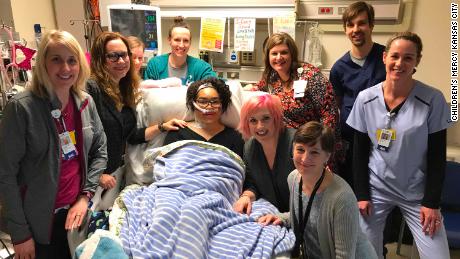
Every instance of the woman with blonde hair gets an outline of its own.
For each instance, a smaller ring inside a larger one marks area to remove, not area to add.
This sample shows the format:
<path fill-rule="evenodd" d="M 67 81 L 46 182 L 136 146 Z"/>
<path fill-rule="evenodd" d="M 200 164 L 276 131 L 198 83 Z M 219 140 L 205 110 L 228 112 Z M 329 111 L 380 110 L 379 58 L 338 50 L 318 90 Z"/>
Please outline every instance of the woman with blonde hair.
<path fill-rule="evenodd" d="M 118 33 L 112 32 L 103 32 L 95 39 L 91 52 L 91 77 L 87 84 L 87 89 L 91 96 L 93 97 L 107 137 L 107 145 L 108 157 L 107 168 L 100 178 L 100 186 L 106 189 L 111 189 L 115 186 L 117 181 L 112 174 L 120 168 L 124 163 L 123 159 L 126 143 L 135 144 L 143 143 L 151 140 L 163 131 L 176 130 L 186 125 L 185 121 L 174 119 L 158 125 L 154 125 L 144 128 L 137 128 L 135 110 L 135 106 L 140 97 L 138 88 L 140 79 L 138 74 L 135 70 L 134 63 L 128 41 L 125 37 Z"/>
<path fill-rule="evenodd" d="M 140 76 L 140 72 L 143 62 L 144 62 L 144 58 L 145 44 L 138 38 L 134 36 L 128 36 L 127 39 L 129 43 L 129 48 L 131 49 L 132 57 L 133 61 L 134 61 L 135 70 Z"/>
<path fill-rule="evenodd" d="M 383 234 L 386 219 L 390 211 L 395 207 L 399 208 L 413 236 L 421 258 L 449 258 L 449 251 L 445 228 L 440 210 L 440 201 L 445 173 L 446 157 L 446 129 L 451 125 L 449 107 L 441 91 L 414 79 L 413 75 L 422 58 L 422 41 L 417 34 L 410 32 L 402 32 L 396 34 L 388 40 L 383 58 L 386 70 L 386 80 L 359 93 L 347 122 L 354 130 L 353 168 L 355 183 L 355 190 L 362 219 L 360 225 L 374 246 L 379 258 L 383 258 L 382 246 Z"/>
<path fill-rule="evenodd" d="M 106 138 L 94 103 L 91 97 L 82 90 L 89 75 L 89 70 L 84 54 L 75 38 L 69 32 L 53 30 L 44 35 L 39 46 L 31 89 L 17 95 L 9 102 L 4 112 L 4 116 L 0 124 L 0 200 L 7 224 L 7 231 L 11 237 L 17 258 L 71 258 L 67 238 L 66 230 L 80 227 L 86 215 L 89 200 L 96 189 L 100 175 L 106 166 Z"/>

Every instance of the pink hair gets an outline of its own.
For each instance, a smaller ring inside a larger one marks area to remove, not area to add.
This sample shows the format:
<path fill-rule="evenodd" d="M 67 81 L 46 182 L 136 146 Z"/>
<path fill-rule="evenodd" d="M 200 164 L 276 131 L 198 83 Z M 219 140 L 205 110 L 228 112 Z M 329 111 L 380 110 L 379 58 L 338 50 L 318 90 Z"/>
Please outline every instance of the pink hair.
<path fill-rule="evenodd" d="M 272 117 L 274 122 L 275 130 L 280 134 L 285 128 L 283 120 L 283 112 L 280 100 L 278 96 L 267 94 L 263 94 L 263 95 L 251 97 L 247 102 L 245 102 L 241 109 L 240 116 L 240 120 L 238 129 L 241 133 L 244 139 L 249 139 L 251 136 L 249 128 L 249 118 L 260 109 L 266 108 L 269 112 Z"/>

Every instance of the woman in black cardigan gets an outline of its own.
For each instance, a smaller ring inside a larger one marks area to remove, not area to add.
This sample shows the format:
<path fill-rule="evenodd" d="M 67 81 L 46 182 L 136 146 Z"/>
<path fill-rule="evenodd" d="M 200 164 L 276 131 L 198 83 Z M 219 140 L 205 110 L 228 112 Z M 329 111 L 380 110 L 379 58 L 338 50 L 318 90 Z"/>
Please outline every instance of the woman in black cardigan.
<path fill-rule="evenodd" d="M 133 144 L 140 144 L 151 140 L 162 131 L 176 130 L 186 125 L 184 121 L 174 119 L 158 125 L 154 125 L 144 128 L 137 128 L 136 125 L 135 105 L 139 99 L 139 93 L 138 88 L 140 79 L 138 74 L 135 72 L 135 68 L 128 41 L 125 37 L 117 33 L 111 32 L 102 32 L 95 40 L 91 52 L 91 78 L 87 84 L 87 90 L 94 100 L 107 137 L 108 162 L 106 171 L 101 175 L 99 185 L 105 189 L 110 189 L 115 186 L 116 180 L 111 174 L 117 170 L 123 163 L 123 155 L 125 151 L 126 142 Z"/>

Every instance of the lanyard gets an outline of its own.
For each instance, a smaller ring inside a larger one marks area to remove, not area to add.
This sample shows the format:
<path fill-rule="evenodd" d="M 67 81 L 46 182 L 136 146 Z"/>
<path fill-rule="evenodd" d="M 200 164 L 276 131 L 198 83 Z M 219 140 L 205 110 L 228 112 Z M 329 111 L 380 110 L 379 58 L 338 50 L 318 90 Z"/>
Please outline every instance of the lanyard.
<path fill-rule="evenodd" d="M 63 131 L 59 133 L 67 132 L 65 131 L 67 131 L 64 119 L 64 117 L 59 109 L 53 109 L 51 112 L 52 117 L 54 118 L 56 122 L 62 126 Z"/>
<path fill-rule="evenodd" d="M 391 129 L 391 120 L 396 116 L 396 112 L 390 111 L 391 112 L 387 112 L 386 116 L 386 120 L 385 129 Z"/>
<path fill-rule="evenodd" d="M 385 106 L 389 111 L 386 114 L 386 119 L 385 128 L 387 129 L 391 129 L 391 121 L 394 120 L 399 111 L 405 102 L 407 100 L 405 100 L 399 104 L 391 110 L 390 111 L 388 106 L 385 102 Z"/>
<path fill-rule="evenodd" d="M 304 240 L 303 237 L 305 230 L 306 224 L 307 224 L 313 201 L 317 191 L 319 188 L 325 176 L 325 171 L 326 169 L 324 168 L 321 176 L 316 182 L 310 197 L 308 201 L 307 207 L 304 215 L 302 215 L 303 208 L 302 195 L 302 178 L 300 178 L 298 194 L 298 205 L 299 209 L 298 214 L 299 219 L 298 224 L 298 237 L 296 238 L 298 241 L 298 245 L 303 248 L 303 254 L 307 259 L 307 256 L 305 248 L 303 245 Z M 297 224 L 297 219 L 296 222 Z"/>
<path fill-rule="evenodd" d="M 62 127 L 62 132 L 59 132 L 60 130 L 58 129 L 58 133 L 61 134 L 59 133 L 63 133 L 67 131 L 66 126 L 64 119 L 62 115 L 59 115 L 59 118 L 55 118 L 56 122 Z"/>

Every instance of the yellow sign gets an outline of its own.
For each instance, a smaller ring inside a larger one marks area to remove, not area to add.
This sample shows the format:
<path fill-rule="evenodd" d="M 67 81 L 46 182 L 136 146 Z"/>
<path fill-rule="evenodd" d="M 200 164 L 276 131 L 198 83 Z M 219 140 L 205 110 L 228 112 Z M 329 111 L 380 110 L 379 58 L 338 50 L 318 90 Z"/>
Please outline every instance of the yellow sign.
<path fill-rule="evenodd" d="M 294 40 L 295 38 L 295 25 L 296 17 L 294 13 L 290 14 L 292 15 L 273 17 L 273 31 L 274 33 L 283 32 L 288 33 Z"/>
<path fill-rule="evenodd" d="M 219 52 L 223 53 L 224 38 L 225 26 L 226 18 L 212 17 L 202 17 L 201 20 L 200 41 L 199 48 L 201 50 L 205 50 Z"/>

